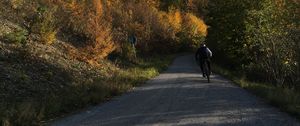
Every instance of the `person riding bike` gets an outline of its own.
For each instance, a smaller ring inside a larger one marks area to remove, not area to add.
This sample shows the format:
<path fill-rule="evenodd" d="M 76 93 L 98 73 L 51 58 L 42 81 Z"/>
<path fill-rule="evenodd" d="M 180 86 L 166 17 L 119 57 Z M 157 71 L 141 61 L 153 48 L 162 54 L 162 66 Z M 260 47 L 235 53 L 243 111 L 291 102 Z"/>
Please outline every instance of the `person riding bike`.
<path fill-rule="evenodd" d="M 206 76 L 203 70 L 203 66 L 206 61 L 207 63 L 208 68 L 210 73 L 211 71 L 210 58 L 212 57 L 212 53 L 210 49 L 207 47 L 206 46 L 203 42 L 198 49 L 195 55 L 195 57 L 197 62 L 200 63 L 200 67 L 203 75 L 203 77 L 207 77 Z"/>

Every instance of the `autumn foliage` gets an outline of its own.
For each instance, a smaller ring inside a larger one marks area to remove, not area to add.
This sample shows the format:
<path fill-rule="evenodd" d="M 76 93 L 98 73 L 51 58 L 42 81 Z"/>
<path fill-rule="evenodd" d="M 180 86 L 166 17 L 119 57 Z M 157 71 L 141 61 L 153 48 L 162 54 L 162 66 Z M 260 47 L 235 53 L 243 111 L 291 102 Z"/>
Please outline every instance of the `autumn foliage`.
<path fill-rule="evenodd" d="M 125 1 L 127 2 L 119 0 L 115 1 L 108 1 L 104 2 L 105 7 L 112 22 L 113 39 L 116 41 L 117 53 L 126 53 L 126 48 L 122 45 L 127 45 L 128 41 L 127 39 L 130 34 L 134 34 L 138 37 L 137 52 L 142 55 L 144 54 L 148 55 L 154 53 L 169 53 L 176 52 L 183 48 L 187 50 L 192 51 L 195 46 L 201 42 L 206 35 L 206 26 L 203 20 L 191 13 L 187 13 L 179 8 L 170 8 L 165 11 L 160 6 L 163 2 L 150 0 L 132 1 Z M 185 23 L 186 19 L 190 19 L 187 17 L 192 17 L 189 23 Z"/>
<path fill-rule="evenodd" d="M 38 1 L 18 0 L 13 0 L 11 3 L 13 8 L 20 8 L 27 11 L 23 12 L 31 12 L 31 15 L 38 15 L 41 13 L 38 9 L 43 8 L 43 14 L 42 21 L 32 21 L 28 24 L 34 24 L 30 27 L 35 29 L 35 33 L 40 33 L 43 42 L 52 44 L 57 37 L 66 40 L 74 46 L 69 53 L 75 58 L 93 64 L 97 64 L 97 62 L 111 54 L 113 52 L 125 58 L 130 58 L 130 55 L 125 53 L 130 53 L 133 51 L 128 50 L 128 37 L 134 33 L 138 39 L 138 43 L 136 48 L 138 55 L 148 55 L 154 53 L 171 53 L 179 51 L 183 49 L 191 51 L 201 43 L 206 35 L 207 27 L 202 18 L 200 6 L 202 1 L 191 0 L 190 3 L 180 2 L 181 6 L 176 6 L 176 3 L 169 3 L 165 1 L 157 0 L 134 0 L 130 1 L 118 0 L 48 0 Z"/>
<path fill-rule="evenodd" d="M 94 64 L 98 62 L 96 61 L 105 57 L 115 49 L 115 45 L 112 39 L 111 32 L 111 28 L 109 22 L 104 19 L 103 14 L 103 7 L 102 2 L 98 0 L 86 1 L 77 1 L 75 0 L 66 2 L 62 1 L 58 4 L 61 5 L 61 10 L 65 13 L 60 14 L 65 17 L 61 22 L 67 26 L 63 27 L 71 31 L 71 35 L 79 37 L 81 39 L 81 43 L 75 42 L 78 46 L 79 45 L 77 53 L 74 55 L 79 59 Z"/>

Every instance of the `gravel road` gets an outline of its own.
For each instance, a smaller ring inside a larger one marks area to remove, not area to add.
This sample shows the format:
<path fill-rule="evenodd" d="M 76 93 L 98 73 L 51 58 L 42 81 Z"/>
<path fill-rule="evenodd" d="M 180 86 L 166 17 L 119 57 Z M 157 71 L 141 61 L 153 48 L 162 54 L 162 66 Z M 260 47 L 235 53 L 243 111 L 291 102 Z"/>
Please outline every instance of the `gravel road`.
<path fill-rule="evenodd" d="M 104 104 L 91 108 L 90 109 L 59 120 L 51 124 L 53 126 L 149 126 L 171 126 L 175 125 L 182 126 L 300 126 L 300 122 L 275 108 L 268 105 L 258 98 L 244 90 L 232 84 L 229 80 L 217 75 L 212 75 L 212 83 L 206 83 L 205 79 L 201 77 L 200 70 L 195 63 L 193 59 L 193 55 L 178 56 L 168 70 L 153 79 L 149 80 L 144 86 L 138 87 L 132 91 L 114 99 Z"/>

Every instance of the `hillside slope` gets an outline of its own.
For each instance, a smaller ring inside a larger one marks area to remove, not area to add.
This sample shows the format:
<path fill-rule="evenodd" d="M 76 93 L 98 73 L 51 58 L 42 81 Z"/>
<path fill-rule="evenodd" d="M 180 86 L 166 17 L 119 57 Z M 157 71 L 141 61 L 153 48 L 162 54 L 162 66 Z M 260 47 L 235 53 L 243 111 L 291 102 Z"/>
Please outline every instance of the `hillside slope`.
<path fill-rule="evenodd" d="M 202 42 L 207 34 L 207 27 L 203 19 L 202 11 L 206 0 L 192 0 L 188 2 L 178 1 L 148 0 L 134 0 L 130 1 L 114 0 L 87 0 L 83 1 L 75 0 L 1 0 L 0 6 L 0 124 L 7 125 L 42 125 L 44 120 L 48 120 L 59 115 L 70 112 L 94 104 L 102 102 L 116 95 L 129 90 L 133 87 L 138 85 L 155 76 L 171 62 L 173 53 L 184 51 L 192 51 Z M 133 46 L 129 38 L 133 36 L 137 37 L 137 43 Z"/>
<path fill-rule="evenodd" d="M 21 125 L 40 125 L 43 120 L 51 118 L 66 112 L 70 112 L 76 109 L 92 104 L 98 103 L 106 100 L 110 97 L 130 89 L 135 85 L 140 83 L 158 74 L 158 72 L 167 66 L 170 61 L 170 56 L 160 59 L 161 58 L 150 57 L 146 59 L 139 59 L 139 63 L 132 64 L 129 61 L 126 66 L 121 65 L 120 67 L 108 60 L 101 60 L 101 65 L 95 66 L 83 61 L 78 60 L 73 57 L 72 51 L 74 47 L 69 43 L 63 41 L 57 40 L 51 45 L 47 45 L 32 40 L 25 43 L 16 43 L 8 41 L 2 37 L 0 41 L 0 80 L 0 99 L 0 119 L 3 124 Z M 11 22 L 0 20 L 7 32 L 13 32 L 15 28 L 20 29 L 17 25 Z"/>

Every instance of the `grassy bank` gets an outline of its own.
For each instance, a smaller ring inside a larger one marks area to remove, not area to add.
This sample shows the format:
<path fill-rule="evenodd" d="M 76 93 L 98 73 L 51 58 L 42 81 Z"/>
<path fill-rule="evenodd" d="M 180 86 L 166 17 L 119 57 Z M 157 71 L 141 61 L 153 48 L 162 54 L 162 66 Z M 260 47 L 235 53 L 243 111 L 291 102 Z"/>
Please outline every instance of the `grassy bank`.
<path fill-rule="evenodd" d="M 99 73 L 99 77 L 88 77 L 88 74 L 81 74 L 86 77 L 80 77 L 80 81 L 76 79 L 80 76 L 76 74 L 64 73 L 71 77 L 69 78 L 62 79 L 63 82 L 59 83 L 45 82 L 39 81 L 35 83 L 31 83 L 32 77 L 24 70 L 21 78 L 23 77 L 22 83 L 16 84 L 13 90 L 22 90 L 24 98 L 19 96 L 17 97 L 11 94 L 4 94 L 7 96 L 0 103 L 0 124 L 5 126 L 16 125 L 43 125 L 47 121 L 60 116 L 61 115 L 72 112 L 85 107 L 101 103 L 106 101 L 113 97 L 121 94 L 132 89 L 135 86 L 142 84 L 149 79 L 155 77 L 169 65 L 175 56 L 173 55 L 168 55 L 164 56 L 154 56 L 147 58 L 139 59 L 134 63 L 130 63 L 125 65 L 122 63 L 111 63 L 111 61 L 104 61 L 103 66 L 97 67 Z M 57 72 L 50 68 L 49 68 L 47 73 L 52 73 Z M 39 77 L 40 78 L 45 77 L 41 71 Z M 31 85 L 24 87 L 27 83 Z M 54 88 L 48 85 L 54 85 Z M 1 83 L 1 85 L 5 85 L 5 83 Z M 82 82 L 79 85 L 78 82 Z M 39 91 L 41 90 L 47 90 L 45 91 Z M 68 84 L 63 85 L 64 83 Z"/>
<path fill-rule="evenodd" d="M 300 91 L 299 91 L 292 89 L 277 87 L 271 84 L 266 83 L 262 83 L 252 82 L 247 80 L 240 74 L 238 74 L 238 72 L 225 69 L 217 65 L 214 65 L 213 68 L 214 72 L 215 72 L 224 76 L 230 79 L 236 84 L 241 87 L 249 91 L 257 96 L 262 98 L 268 103 L 279 108 L 280 108 L 280 110 L 284 111 L 300 119 Z"/>

